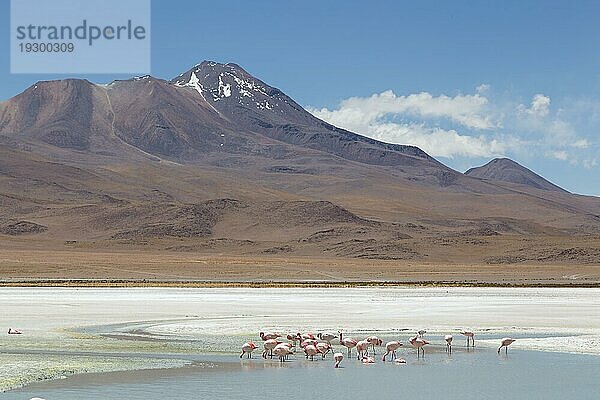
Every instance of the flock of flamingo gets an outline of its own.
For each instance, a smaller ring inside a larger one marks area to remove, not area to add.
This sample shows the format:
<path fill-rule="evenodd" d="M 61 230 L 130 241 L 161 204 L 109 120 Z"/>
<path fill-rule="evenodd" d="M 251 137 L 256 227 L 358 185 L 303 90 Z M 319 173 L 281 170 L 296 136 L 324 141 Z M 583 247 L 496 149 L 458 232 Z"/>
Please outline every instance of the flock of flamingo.
<path fill-rule="evenodd" d="M 339 330 L 337 334 L 329 332 L 310 333 L 284 334 L 276 332 L 260 332 L 259 336 L 263 342 L 262 358 L 277 356 L 280 362 L 285 362 L 289 356 L 295 353 L 296 346 L 298 342 L 306 359 L 314 360 L 315 356 L 320 355 L 324 360 L 327 354 L 333 354 L 334 366 L 337 369 L 344 358 L 344 354 L 340 352 L 334 352 L 332 342 L 336 342 L 340 345 L 346 347 L 349 359 L 352 351 L 355 347 L 357 359 L 366 364 L 375 363 L 376 347 L 383 347 L 383 340 L 376 336 L 369 336 L 362 340 L 356 340 L 350 337 L 346 337 Z M 385 352 L 381 359 L 384 363 L 389 355 L 396 364 L 403 364 L 407 362 L 402 358 L 397 358 L 396 351 L 404 345 L 401 341 L 397 340 L 385 343 Z M 416 349 L 418 358 L 425 353 L 424 347 L 431 343 L 424 338 L 426 330 L 421 330 L 408 340 L 412 347 Z M 251 341 L 242 344 L 240 357 L 252 358 L 252 354 L 259 346 Z M 470 331 L 460 331 L 462 335 L 466 337 L 466 344 L 467 348 L 475 346 L 474 341 L 475 332 Z M 498 353 L 504 348 L 507 354 L 508 348 L 516 339 L 506 337 L 501 340 Z M 446 353 L 452 353 L 453 335 L 445 335 L 444 339 Z"/>

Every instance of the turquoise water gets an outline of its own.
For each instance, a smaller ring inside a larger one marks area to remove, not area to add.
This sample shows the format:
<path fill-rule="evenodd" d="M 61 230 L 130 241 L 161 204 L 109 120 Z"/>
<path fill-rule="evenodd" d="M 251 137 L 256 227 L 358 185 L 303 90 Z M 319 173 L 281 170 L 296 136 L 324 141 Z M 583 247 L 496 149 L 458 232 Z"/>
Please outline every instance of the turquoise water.
<path fill-rule="evenodd" d="M 463 347 L 456 346 L 450 357 L 438 347 L 429 349 L 423 360 L 418 358 L 412 349 L 401 350 L 398 356 L 406 358 L 407 364 L 382 363 L 378 357 L 375 365 L 363 365 L 355 359 L 344 359 L 341 369 L 334 369 L 332 359 L 310 362 L 299 356 L 285 363 L 257 358 L 242 361 L 234 355 L 199 355 L 191 357 L 197 365 L 178 369 L 80 375 L 61 380 L 38 383 L 2 394 L 3 399 L 29 399 L 36 396 L 49 400 L 102 399 L 261 399 L 272 398 L 297 399 L 320 398 L 353 399 L 531 399 L 598 399 L 600 395 L 600 356 L 515 350 L 498 356 L 494 349 L 484 348 L 468 351 Z"/>

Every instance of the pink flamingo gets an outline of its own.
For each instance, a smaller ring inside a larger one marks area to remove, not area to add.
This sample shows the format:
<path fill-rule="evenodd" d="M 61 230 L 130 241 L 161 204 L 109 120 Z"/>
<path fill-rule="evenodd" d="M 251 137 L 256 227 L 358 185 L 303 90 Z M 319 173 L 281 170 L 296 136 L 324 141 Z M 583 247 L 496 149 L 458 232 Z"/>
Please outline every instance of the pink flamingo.
<path fill-rule="evenodd" d="M 334 363 L 334 368 L 339 368 L 340 364 L 342 361 L 344 357 L 345 356 L 341 353 L 335 353 L 334 355 L 335 365 Z"/>
<path fill-rule="evenodd" d="M 244 343 L 241 348 L 242 352 L 240 355 L 240 359 L 241 358 L 245 355 L 243 354 L 247 354 L 247 358 L 251 358 L 251 355 L 254 350 L 258 347 L 255 343 L 251 342 L 246 342 L 248 343 Z"/>
<path fill-rule="evenodd" d="M 382 341 L 381 339 L 376 336 L 370 336 L 366 338 L 366 339 L 372 347 L 373 351 L 373 355 L 375 355 L 375 346 L 381 346 L 383 342 Z"/>
<path fill-rule="evenodd" d="M 268 332 L 270 333 L 260 332 L 259 335 L 262 340 L 265 341 L 272 339 L 276 339 L 280 337 L 281 335 L 278 333 Z"/>
<path fill-rule="evenodd" d="M 467 347 L 469 347 L 470 340 L 472 343 L 472 347 L 474 347 L 474 332 L 470 331 L 462 331 L 461 334 L 467 337 Z"/>
<path fill-rule="evenodd" d="M 413 347 L 417 348 L 418 358 L 422 350 L 423 355 L 424 357 L 424 351 L 423 347 L 429 343 L 428 341 L 422 338 L 416 336 L 412 338 L 409 341 Z"/>
<path fill-rule="evenodd" d="M 348 349 L 348 357 L 352 356 L 351 355 L 351 349 L 355 347 L 356 347 L 357 343 L 358 343 L 355 339 L 351 338 L 344 338 L 342 332 L 339 332 L 339 340 L 340 344 Z"/>
<path fill-rule="evenodd" d="M 497 352 L 500 353 L 502 347 L 506 348 L 505 349 L 505 353 L 507 354 L 508 346 L 512 344 L 512 343 L 516 341 L 516 339 L 515 339 L 507 337 L 502 339 L 501 340 L 501 344 Z"/>
<path fill-rule="evenodd" d="M 273 352 L 279 359 L 280 362 L 285 362 L 286 359 L 288 355 L 293 353 L 291 349 L 291 345 L 288 343 L 281 343 L 274 347 Z"/>
<path fill-rule="evenodd" d="M 367 340 L 362 340 L 357 342 L 356 347 L 357 353 L 357 357 L 359 360 L 363 358 L 368 355 L 368 348 L 370 344 Z"/>
<path fill-rule="evenodd" d="M 289 355 L 294 353 L 295 346 L 296 345 L 288 342 L 279 342 L 278 346 L 282 346 L 287 348 L 290 351 L 285 355 L 285 359 L 287 359 Z"/>
<path fill-rule="evenodd" d="M 327 354 L 331 351 L 332 351 L 332 348 L 330 344 L 325 342 L 319 342 L 315 345 L 316 347 L 322 355 L 323 360 Z"/>
<path fill-rule="evenodd" d="M 449 353 L 453 352 L 452 351 L 452 346 L 453 336 L 451 335 L 447 335 L 443 337 L 446 342 L 446 351 Z"/>
<path fill-rule="evenodd" d="M 319 341 L 315 339 L 308 339 L 301 341 L 300 345 L 301 347 L 305 347 L 307 345 L 311 345 L 316 346 Z"/>
<path fill-rule="evenodd" d="M 386 343 L 386 353 L 382 356 L 382 361 L 386 362 L 386 357 L 391 354 L 394 359 L 396 358 L 396 350 L 402 346 L 404 345 L 399 341 L 391 341 Z"/>
<path fill-rule="evenodd" d="M 373 364 L 375 363 L 375 359 L 372 357 L 368 356 L 364 356 L 361 361 L 362 361 L 363 364 Z"/>
<path fill-rule="evenodd" d="M 14 328 L 9 328 L 8 330 L 8 334 L 21 334 L 23 333 L 19 330 Z"/>
<path fill-rule="evenodd" d="M 264 357 L 265 359 L 267 355 L 273 356 L 273 349 L 281 342 L 279 342 L 275 339 L 269 339 L 265 341 L 264 342 L 264 350 L 262 354 L 263 359 Z"/>
<path fill-rule="evenodd" d="M 317 336 L 319 339 L 324 341 L 331 345 L 331 341 L 338 338 L 338 336 L 333 333 L 329 332 L 321 332 L 317 334 Z"/>
<path fill-rule="evenodd" d="M 319 351 L 316 346 L 312 345 L 308 345 L 304 347 L 304 351 L 307 359 L 310 357 L 311 361 L 314 361 L 314 356 L 319 353 Z"/>
<path fill-rule="evenodd" d="M 286 337 L 286 339 L 292 343 L 295 346 L 298 341 L 298 337 L 295 335 L 287 334 Z"/>
<path fill-rule="evenodd" d="M 300 340 L 305 340 L 309 339 L 313 340 L 315 339 L 315 335 L 314 334 L 310 332 L 304 333 L 303 334 L 299 332 L 298 331 L 297 336 Z"/>

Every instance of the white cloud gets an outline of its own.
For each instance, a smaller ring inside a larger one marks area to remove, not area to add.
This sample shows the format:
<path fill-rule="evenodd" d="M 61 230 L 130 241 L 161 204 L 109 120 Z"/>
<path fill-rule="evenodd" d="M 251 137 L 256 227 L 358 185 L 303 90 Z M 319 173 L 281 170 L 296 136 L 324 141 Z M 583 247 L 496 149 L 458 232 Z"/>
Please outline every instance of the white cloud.
<path fill-rule="evenodd" d="M 564 161 L 568 159 L 568 154 L 566 151 L 562 150 L 555 150 L 553 151 L 547 151 L 546 154 L 548 157 Z"/>
<path fill-rule="evenodd" d="M 429 119 L 436 118 L 445 118 L 472 129 L 489 129 L 497 126 L 491 117 L 484 112 L 488 102 L 487 98 L 479 94 L 469 95 L 460 94 L 453 97 L 444 95 L 434 96 L 427 92 L 423 92 L 404 96 L 396 96 L 391 89 L 368 97 L 353 97 L 342 101 L 338 110 L 331 111 L 325 108 L 311 111 L 316 112 L 324 118 L 335 118 L 357 122 L 357 118 L 364 122 L 380 118 L 385 115 L 394 114 L 399 114 Z"/>
<path fill-rule="evenodd" d="M 446 129 L 423 122 L 427 120 L 445 119 L 471 130 L 488 130 L 500 126 L 486 110 L 489 100 L 480 94 L 465 95 L 461 94 L 451 97 L 444 95 L 434 96 L 427 92 L 398 96 L 389 90 L 369 97 L 352 97 L 341 102 L 339 108 L 333 110 L 308 108 L 317 117 L 337 126 L 386 142 L 416 145 L 432 155 L 451 158 L 455 156 L 476 157 L 489 157 L 503 155 L 507 148 L 507 144 L 494 139 L 490 140 L 483 135 L 463 135 L 452 129 Z M 419 120 L 395 122 L 393 117 L 406 117 Z M 483 85 L 477 89 L 482 91 L 488 88 Z"/>
<path fill-rule="evenodd" d="M 551 97 L 541 94 L 534 95 L 528 105 L 504 99 L 498 100 L 490 97 L 490 85 L 482 84 L 477 87 L 474 94 L 443 95 L 435 96 L 427 92 L 399 95 L 389 90 L 366 97 L 352 97 L 342 101 L 337 108 L 307 109 L 314 115 L 334 125 L 384 142 L 416 145 L 433 156 L 450 158 L 457 157 L 475 158 L 503 156 L 513 154 L 532 156 L 536 155 L 592 168 L 597 165 L 596 158 L 587 156 L 583 152 L 592 152 L 593 143 L 587 138 L 578 135 L 572 122 L 573 110 L 553 109 Z"/>
<path fill-rule="evenodd" d="M 489 91 L 490 87 L 490 85 L 488 84 L 482 84 L 476 87 L 476 89 L 477 93 L 482 94 L 482 95 Z"/>
<path fill-rule="evenodd" d="M 595 167 L 598 166 L 598 162 L 597 159 L 584 159 L 582 162 L 582 164 L 585 168 L 590 169 Z"/>
<path fill-rule="evenodd" d="M 503 155 L 507 148 L 506 144 L 496 140 L 488 140 L 483 136 L 475 136 L 461 135 L 454 130 L 445 130 L 438 127 L 429 127 L 422 123 L 410 123 L 376 122 L 376 121 L 363 130 L 369 132 L 369 136 L 378 140 L 395 143 L 406 143 L 415 145 L 434 156 L 452 158 L 456 156 L 473 157 L 490 157 Z"/>
<path fill-rule="evenodd" d="M 551 101 L 550 97 L 546 96 L 542 94 L 536 94 L 533 98 L 531 102 L 530 107 L 520 104 L 517 109 L 520 113 L 524 113 L 536 117 L 545 117 L 549 114 L 549 110 Z"/>
<path fill-rule="evenodd" d="M 589 142 L 588 140 L 584 138 L 585 139 L 580 139 L 570 143 L 570 146 L 576 148 L 584 149 L 589 147 Z"/>

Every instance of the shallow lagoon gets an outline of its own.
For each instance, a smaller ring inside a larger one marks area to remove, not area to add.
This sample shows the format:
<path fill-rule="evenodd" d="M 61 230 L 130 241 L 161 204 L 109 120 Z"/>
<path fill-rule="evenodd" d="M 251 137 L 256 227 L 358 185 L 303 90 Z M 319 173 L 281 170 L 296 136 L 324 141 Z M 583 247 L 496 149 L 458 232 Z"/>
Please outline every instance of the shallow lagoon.
<path fill-rule="evenodd" d="M 594 398 L 600 390 L 596 382 L 600 364 L 600 289 L 446 288 L 397 287 L 391 288 L 306 289 L 247 289 L 237 288 L 205 289 L 80 289 L 58 288 L 0 288 L 1 325 L 22 328 L 24 335 L 7 335 L 0 341 L 1 389 L 27 385 L 23 388 L 4 392 L 2 398 L 23 399 L 39 396 L 48 399 L 111 398 L 264 398 L 265 394 L 289 398 L 326 397 L 361 398 L 365 397 L 394 398 L 409 396 L 416 398 L 560 398 Z M 259 329 L 274 329 L 292 332 L 299 330 L 336 330 L 341 328 L 358 339 L 374 332 L 385 340 L 400 339 L 405 342 L 416 329 L 427 328 L 427 338 L 437 345 L 428 348 L 425 360 L 417 361 L 413 349 L 404 349 L 401 353 L 408 365 L 381 364 L 365 366 L 355 360 L 344 360 L 344 369 L 333 370 L 331 360 L 310 362 L 296 359 L 283 365 L 269 360 L 240 361 L 235 354 L 243 341 L 257 338 Z M 465 352 L 463 338 L 456 332 L 464 327 L 477 331 L 476 351 Z M 518 339 L 507 356 L 495 354 L 498 338 L 509 335 Z M 455 352 L 450 359 L 440 345 L 444 333 L 455 335 Z"/>
<path fill-rule="evenodd" d="M 366 398 L 391 399 L 407 398 L 414 399 L 521 399 L 597 399 L 600 392 L 600 357 L 596 356 L 529 351 L 515 351 L 498 356 L 491 348 L 472 352 L 457 351 L 450 357 L 443 353 L 426 354 L 424 360 L 417 361 L 415 354 L 407 349 L 403 355 L 408 362 L 405 366 L 379 362 L 373 365 L 363 365 L 356 360 L 344 360 L 342 369 L 333 369 L 331 359 L 320 361 L 294 360 L 284 363 L 259 359 L 238 361 L 235 356 L 210 356 L 198 357 L 210 366 L 188 367 L 179 369 L 100 374 L 80 375 L 61 380 L 39 383 L 3 394 L 6 399 L 28 399 L 35 396 L 41 396 L 47 399 L 157 399 L 253 399 L 277 398 L 296 399 L 319 398 L 360 399 Z"/>

